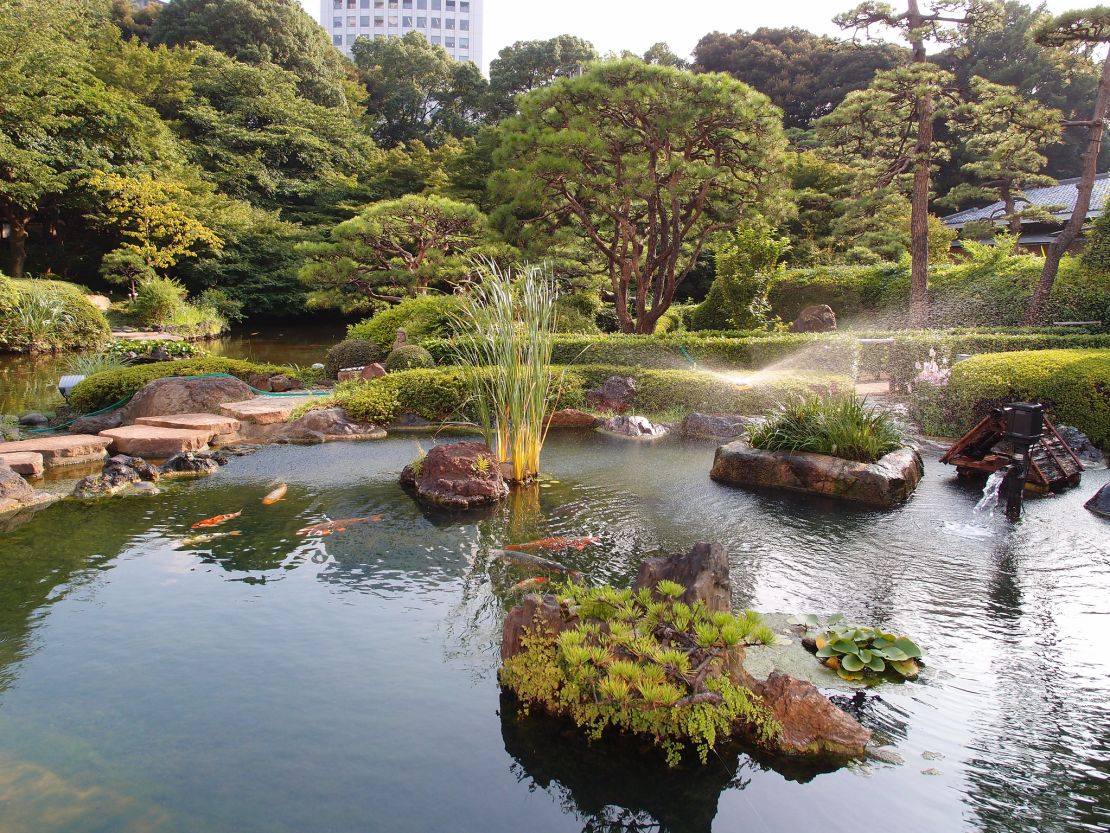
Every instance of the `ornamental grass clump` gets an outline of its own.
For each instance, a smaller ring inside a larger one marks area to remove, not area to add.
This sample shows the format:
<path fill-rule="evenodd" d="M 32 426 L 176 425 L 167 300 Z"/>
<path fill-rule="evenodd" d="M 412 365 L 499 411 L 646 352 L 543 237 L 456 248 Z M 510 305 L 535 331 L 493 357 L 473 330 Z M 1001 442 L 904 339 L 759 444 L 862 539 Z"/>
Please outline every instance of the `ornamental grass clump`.
<path fill-rule="evenodd" d="M 522 651 L 504 662 L 499 680 L 528 707 L 537 706 L 550 713 L 568 715 L 593 738 L 600 738 L 607 728 L 647 735 L 665 750 L 669 765 L 677 765 L 685 748 L 693 746 L 704 764 L 718 741 L 741 729 L 765 743 L 782 731 L 761 699 L 748 689 L 733 682 L 729 675 L 731 651 L 741 645 L 774 642 L 775 634 L 751 611 L 740 616 L 708 610 L 700 600 L 691 605 L 679 600 L 685 589 L 673 581 L 660 581 L 653 592 L 645 587 L 636 592 L 608 587 L 588 588 L 569 583 L 556 590 L 561 603 L 579 619 L 578 625 L 555 636 L 540 625 L 523 636 Z"/>
<path fill-rule="evenodd" d="M 821 397 L 811 392 L 780 405 L 777 413 L 762 424 L 748 429 L 748 441 L 753 448 L 769 451 L 799 451 L 830 455 L 843 459 L 866 463 L 872 463 L 903 446 L 903 438 L 890 413 L 867 405 L 864 399 L 852 393 Z"/>
<path fill-rule="evenodd" d="M 481 280 L 470 288 L 457 317 L 457 329 L 467 336 L 457 341 L 458 359 L 465 372 L 479 426 L 499 462 L 511 464 L 511 481 L 531 482 L 539 473 L 540 457 L 547 431 L 545 420 L 549 404 L 558 385 L 549 374 L 557 315 L 556 308 L 558 293 L 549 271 L 540 266 L 526 266 L 518 277 L 492 260 L 480 264 Z"/>

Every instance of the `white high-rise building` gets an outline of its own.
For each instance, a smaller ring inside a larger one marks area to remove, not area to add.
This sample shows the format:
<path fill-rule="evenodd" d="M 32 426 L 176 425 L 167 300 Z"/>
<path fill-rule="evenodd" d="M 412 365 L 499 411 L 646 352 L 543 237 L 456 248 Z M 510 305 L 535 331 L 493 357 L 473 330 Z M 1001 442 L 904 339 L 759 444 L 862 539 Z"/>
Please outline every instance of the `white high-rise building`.
<path fill-rule="evenodd" d="M 321 0 L 321 22 L 331 35 L 335 46 L 348 54 L 358 37 L 376 38 L 399 37 L 414 31 L 422 33 L 433 45 L 442 45 L 455 60 L 472 62 L 482 67 L 482 30 L 483 0 Z"/>

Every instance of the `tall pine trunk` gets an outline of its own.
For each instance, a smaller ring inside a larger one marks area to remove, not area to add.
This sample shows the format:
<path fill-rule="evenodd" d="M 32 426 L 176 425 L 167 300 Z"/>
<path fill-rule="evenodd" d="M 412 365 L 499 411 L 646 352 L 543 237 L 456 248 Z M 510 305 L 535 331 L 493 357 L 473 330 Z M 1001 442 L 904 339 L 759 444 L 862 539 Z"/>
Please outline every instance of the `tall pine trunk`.
<path fill-rule="evenodd" d="M 1062 258 L 1081 233 L 1089 211 L 1104 131 L 1104 124 L 1110 103 L 1110 53 L 1104 61 L 1098 86 L 1094 111 L 1088 127 L 1088 145 L 1083 158 L 1083 166 L 1074 209 L 1063 229 L 1048 249 L 1042 273 L 1030 303 L 1024 322 L 1027 326 L 1040 323 L 1045 316 L 1053 287 Z"/>

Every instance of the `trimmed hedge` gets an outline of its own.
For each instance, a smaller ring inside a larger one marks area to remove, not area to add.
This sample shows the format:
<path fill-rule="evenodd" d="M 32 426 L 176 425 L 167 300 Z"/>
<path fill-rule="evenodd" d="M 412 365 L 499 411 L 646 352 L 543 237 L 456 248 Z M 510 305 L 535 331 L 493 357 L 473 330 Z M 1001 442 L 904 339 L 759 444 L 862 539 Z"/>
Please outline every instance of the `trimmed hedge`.
<path fill-rule="evenodd" d="M 964 433 L 994 408 L 1015 401 L 1033 401 L 1045 403 L 1054 423 L 1072 425 L 1085 433 L 1099 448 L 1110 449 L 1110 349 L 1088 349 L 1084 350 L 1047 350 L 999 353 L 974 357 L 954 366 L 942 400 L 944 418 L 953 436 Z"/>
<path fill-rule="evenodd" d="M 33 349 L 44 350 L 89 349 L 99 348 L 110 340 L 111 332 L 105 316 L 87 300 L 81 287 L 66 282 L 43 279 L 4 279 L 3 283 L 0 301 L 6 309 L 0 310 L 0 350 L 26 352 Z M 51 324 L 49 334 L 37 336 L 29 330 L 20 315 L 21 305 L 33 299 L 41 299 L 58 304 L 64 315 L 64 324 Z"/>
<path fill-rule="evenodd" d="M 339 371 L 348 368 L 364 366 L 381 361 L 384 354 L 383 350 L 375 343 L 365 339 L 353 339 L 349 338 L 331 347 L 327 352 L 324 363 L 327 378 L 332 379 L 337 378 Z"/>
<path fill-rule="evenodd" d="M 691 369 L 691 361 L 712 368 L 736 368 L 759 369 L 785 361 L 794 369 L 854 375 L 857 361 L 858 346 L 852 337 L 805 334 L 761 334 L 742 337 L 706 335 L 698 333 L 676 333 L 664 335 L 555 335 L 551 360 L 558 365 L 576 365 L 594 364 L 663 369 Z M 425 340 L 424 345 L 440 365 L 456 363 L 459 359 L 452 340 Z"/>
<path fill-rule="evenodd" d="M 453 334 L 452 316 L 460 310 L 461 300 L 455 296 L 434 296 L 430 295 L 408 299 L 348 328 L 347 339 L 365 339 L 375 343 L 385 354 L 392 349 L 398 329 L 404 329 L 410 342 L 420 342 L 429 338 L 446 338 Z"/>
<path fill-rule="evenodd" d="M 930 269 L 931 322 L 935 326 L 1020 325 L 1043 266 L 1043 259 L 1030 255 L 1011 255 L 985 247 L 974 247 L 969 259 L 961 262 L 938 264 Z M 909 262 L 867 266 L 835 266 L 781 271 L 773 278 L 768 297 L 774 314 L 787 322 L 793 321 L 804 307 L 814 304 L 829 304 L 842 322 L 871 322 L 873 326 L 899 326 L 904 318 L 909 298 Z M 1110 272 L 1084 269 L 1079 258 L 1069 257 L 1063 260 L 1051 297 L 1048 313 L 1050 320 L 1110 322 Z"/>
<path fill-rule="evenodd" d="M 299 375 L 295 369 L 280 365 L 254 363 L 249 361 L 216 357 L 202 357 L 198 358 L 133 366 L 98 373 L 80 382 L 70 393 L 69 404 L 79 413 L 87 413 L 107 407 L 134 394 L 148 383 L 157 379 L 175 376 L 192 376 L 221 373 L 226 373 L 245 381 L 253 373 Z"/>
<path fill-rule="evenodd" d="M 630 375 L 638 382 L 634 405 L 637 412 L 650 415 L 696 411 L 753 414 L 769 413 L 780 400 L 807 391 L 815 391 L 823 394 L 853 390 L 851 378 L 831 374 L 805 374 L 767 381 L 753 387 L 732 384 L 707 374 L 681 370 L 664 370 L 595 365 L 552 367 L 562 391 L 555 405 L 559 408 L 585 408 L 585 393 L 613 375 Z M 401 413 L 414 413 L 430 420 L 470 419 L 470 393 L 464 371 L 458 367 L 400 371 L 369 382 L 355 381 L 341 383 L 331 399 L 318 403 L 316 408 L 340 404 L 353 418 L 380 423 L 388 422 Z"/>
<path fill-rule="evenodd" d="M 430 368 L 435 366 L 435 361 L 427 349 L 417 344 L 405 344 L 390 352 L 384 363 L 385 370 L 389 372 L 421 368 Z"/>

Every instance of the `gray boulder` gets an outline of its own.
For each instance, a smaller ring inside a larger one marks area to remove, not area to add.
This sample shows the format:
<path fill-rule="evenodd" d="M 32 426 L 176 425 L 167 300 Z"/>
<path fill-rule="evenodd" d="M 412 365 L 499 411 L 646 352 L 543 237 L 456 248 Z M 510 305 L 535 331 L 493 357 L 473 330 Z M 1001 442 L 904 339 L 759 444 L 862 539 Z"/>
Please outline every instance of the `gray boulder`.
<path fill-rule="evenodd" d="M 830 306 L 822 304 L 808 306 L 803 309 L 790 327 L 790 331 L 796 333 L 820 333 L 833 331 L 837 329 L 837 319 L 834 311 Z"/>
<path fill-rule="evenodd" d="M 73 496 L 82 499 L 89 499 L 114 495 L 139 482 L 156 482 L 161 476 L 161 471 L 140 458 L 124 455 L 116 455 L 106 460 L 101 474 L 87 476 L 78 481 L 73 492 Z"/>
<path fill-rule="evenodd" d="M 152 381 L 139 390 L 132 399 L 122 410 L 123 423 L 132 423 L 138 418 L 193 413 L 220 413 L 219 405 L 250 399 L 253 395 L 248 385 L 238 379 L 230 377 L 172 377 Z"/>
<path fill-rule="evenodd" d="M 1084 504 L 1085 508 L 1097 515 L 1110 520 L 1110 482 L 1103 485 L 1095 495 Z"/>
<path fill-rule="evenodd" d="M 45 505 L 58 498 L 54 495 L 33 489 L 20 475 L 16 473 L 5 463 L 0 460 L 0 520 L 27 510 L 34 509 Z"/>
<path fill-rule="evenodd" d="M 731 612 L 730 568 L 727 553 L 723 546 L 704 542 L 696 544 L 690 553 L 649 559 L 643 562 L 632 586 L 633 591 L 645 587 L 653 589 L 660 581 L 669 580 L 684 586 L 686 590 L 680 601 L 692 605 L 700 599 L 710 611 Z"/>
<path fill-rule="evenodd" d="M 636 439 L 654 439 L 664 436 L 667 432 L 663 426 L 654 424 L 644 417 L 640 416 L 633 416 L 619 415 L 603 420 L 600 425 L 599 430 L 614 435 Z"/>
<path fill-rule="evenodd" d="M 585 397 L 587 403 L 593 410 L 622 414 L 631 407 L 637 388 L 634 378 L 627 376 L 614 376 L 608 378 L 598 387 L 586 392 Z"/>
<path fill-rule="evenodd" d="M 28 412 L 21 415 L 18 421 L 20 426 L 29 427 L 41 427 L 46 426 L 49 422 L 49 418 L 44 414 L 37 412 Z"/>

